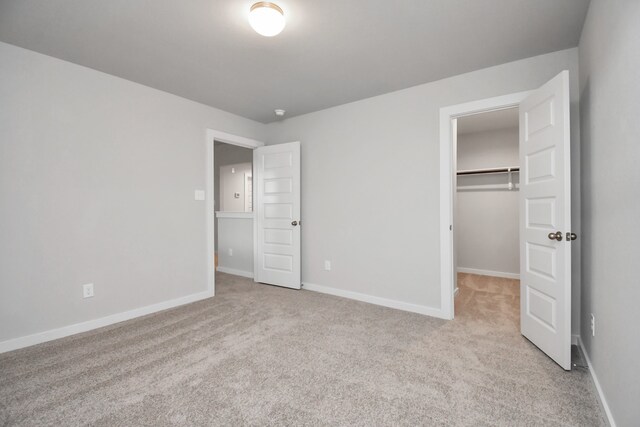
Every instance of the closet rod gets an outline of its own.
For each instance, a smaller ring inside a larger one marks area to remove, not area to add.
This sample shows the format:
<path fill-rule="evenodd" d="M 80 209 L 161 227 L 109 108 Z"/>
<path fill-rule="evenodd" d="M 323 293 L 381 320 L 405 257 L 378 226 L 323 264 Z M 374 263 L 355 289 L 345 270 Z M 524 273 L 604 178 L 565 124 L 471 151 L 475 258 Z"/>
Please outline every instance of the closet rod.
<path fill-rule="evenodd" d="M 456 171 L 458 176 L 470 175 L 493 174 L 500 174 L 512 172 L 519 172 L 520 168 L 517 166 L 512 167 L 492 168 L 477 169 L 467 170 Z"/>

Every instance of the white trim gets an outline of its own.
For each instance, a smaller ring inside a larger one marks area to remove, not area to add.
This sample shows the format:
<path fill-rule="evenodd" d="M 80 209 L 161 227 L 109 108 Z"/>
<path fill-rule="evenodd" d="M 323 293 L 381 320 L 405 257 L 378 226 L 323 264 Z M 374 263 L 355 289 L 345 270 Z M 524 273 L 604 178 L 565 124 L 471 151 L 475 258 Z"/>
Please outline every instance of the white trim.
<path fill-rule="evenodd" d="M 0 342 L 0 353 L 6 352 L 42 343 L 61 338 L 92 330 L 161 311 L 209 298 L 213 296 L 209 290 L 203 292 L 197 293 L 158 303 L 103 317 L 42 332 Z"/>
<path fill-rule="evenodd" d="M 256 216 L 254 214 L 253 227 L 253 262 L 254 282 L 258 282 L 258 248 L 258 221 Z M 252 175 L 253 179 L 252 186 L 252 198 L 253 196 L 252 205 L 255 212 L 257 205 L 256 184 L 258 181 L 257 169 L 258 171 L 257 165 L 255 160 L 256 156 L 256 150 L 252 154 Z"/>
<path fill-rule="evenodd" d="M 214 172 L 214 143 L 217 141 L 246 148 L 254 149 L 265 145 L 263 142 L 240 136 L 235 135 L 212 129 L 206 129 L 206 181 L 205 185 L 206 191 L 206 229 L 207 243 L 206 248 L 208 289 L 211 295 L 215 295 L 215 266 L 214 262 L 215 244 L 215 236 L 214 211 L 215 213 L 214 198 L 215 181 Z M 254 253 L 256 244 L 256 235 L 255 218 L 254 221 Z"/>
<path fill-rule="evenodd" d="M 264 142 L 220 131 L 212 129 L 207 129 L 207 141 L 216 141 L 221 142 L 232 145 L 239 146 L 247 148 L 254 149 L 265 145 Z"/>
<path fill-rule="evenodd" d="M 511 279 L 519 279 L 521 274 L 515 273 L 503 272 L 487 270 L 477 269 L 472 268 L 458 267 L 457 270 L 458 273 L 466 273 L 487 276 L 497 277 Z"/>
<path fill-rule="evenodd" d="M 217 269 L 218 272 L 234 275 L 243 277 L 252 278 L 252 280 L 254 276 L 253 272 L 234 269 L 221 266 L 218 266 Z"/>
<path fill-rule="evenodd" d="M 426 315 L 439 318 L 445 318 L 440 309 L 432 307 L 420 305 L 394 300 L 364 294 L 310 283 L 302 282 L 302 289 L 341 297 L 364 302 L 405 311 Z"/>
<path fill-rule="evenodd" d="M 580 337 L 578 335 L 578 344 L 587 363 L 589 372 L 592 380 L 597 392 L 599 402 L 607 418 L 608 423 L 612 427 L 617 427 L 611 411 L 597 377 L 592 364 L 584 346 Z"/>
<path fill-rule="evenodd" d="M 571 344 L 574 345 L 579 346 L 579 344 L 580 336 L 577 334 L 572 334 L 571 337 Z"/>
<path fill-rule="evenodd" d="M 497 97 L 480 100 L 452 106 L 440 108 L 440 247 L 441 261 L 440 265 L 441 283 L 441 306 L 440 310 L 445 318 L 453 320 L 454 310 L 454 257 L 454 249 L 453 234 L 450 228 L 453 224 L 453 199 L 454 177 L 453 168 L 454 162 L 452 136 L 452 119 L 484 112 L 504 109 L 517 106 L 530 92 L 526 91 Z"/>
<path fill-rule="evenodd" d="M 206 206 L 206 234 L 207 242 L 206 246 L 207 266 L 207 280 L 208 290 L 215 296 L 215 224 L 214 211 L 215 207 L 214 192 L 214 140 L 207 129 L 206 135 L 206 182 L 205 184 L 206 198 L 205 202 Z"/>
<path fill-rule="evenodd" d="M 250 219 L 254 218 L 254 213 L 252 212 L 239 212 L 221 211 L 217 211 L 215 214 L 216 217 L 221 218 L 243 219 Z"/>

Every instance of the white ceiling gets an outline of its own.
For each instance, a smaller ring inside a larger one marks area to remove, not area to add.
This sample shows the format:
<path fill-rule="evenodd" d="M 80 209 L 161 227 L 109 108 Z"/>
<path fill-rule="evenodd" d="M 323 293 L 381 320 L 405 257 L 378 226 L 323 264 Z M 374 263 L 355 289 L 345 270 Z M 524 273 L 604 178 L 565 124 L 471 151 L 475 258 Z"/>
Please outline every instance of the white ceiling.
<path fill-rule="evenodd" d="M 499 110 L 467 116 L 458 118 L 457 123 L 457 130 L 458 134 L 464 134 L 514 128 L 519 127 L 519 111 L 517 107 Z"/>
<path fill-rule="evenodd" d="M 290 117 L 486 67 L 576 46 L 590 0 L 275 0 L 285 11 L 287 25 L 283 33 L 273 38 L 260 37 L 250 27 L 246 19 L 252 0 L 0 0 L 0 40 L 89 67 L 263 122 L 276 120 L 273 109 L 284 108 Z"/>

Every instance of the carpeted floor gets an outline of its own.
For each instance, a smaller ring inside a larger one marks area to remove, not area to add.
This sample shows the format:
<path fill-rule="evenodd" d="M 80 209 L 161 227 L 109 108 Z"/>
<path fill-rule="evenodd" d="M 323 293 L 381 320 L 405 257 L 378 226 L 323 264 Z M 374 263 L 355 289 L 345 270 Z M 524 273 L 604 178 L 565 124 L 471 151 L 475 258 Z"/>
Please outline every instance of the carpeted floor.
<path fill-rule="evenodd" d="M 450 322 L 307 291 L 297 291 L 256 284 L 245 279 L 219 273 L 215 298 L 79 335 L 0 355 L 0 425 L 101 425 L 105 426 L 220 425 L 500 425 L 508 426 L 559 425 L 587 426 L 604 425 L 587 372 L 582 369 L 565 372 L 519 334 L 518 281 L 460 275 L 455 320 Z"/>

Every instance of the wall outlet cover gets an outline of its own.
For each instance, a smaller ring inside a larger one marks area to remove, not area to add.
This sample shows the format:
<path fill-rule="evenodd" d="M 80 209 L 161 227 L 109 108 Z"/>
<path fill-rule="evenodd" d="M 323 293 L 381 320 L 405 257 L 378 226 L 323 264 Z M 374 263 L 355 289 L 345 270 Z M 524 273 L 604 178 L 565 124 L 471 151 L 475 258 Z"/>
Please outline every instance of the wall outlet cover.
<path fill-rule="evenodd" d="M 198 201 L 202 201 L 205 200 L 205 191 L 203 190 L 195 190 L 194 195 L 194 199 Z"/>
<path fill-rule="evenodd" d="M 91 283 L 87 284 L 84 284 L 83 287 L 83 298 L 89 298 L 94 296 L 94 285 Z"/>
<path fill-rule="evenodd" d="M 331 261 L 329 260 L 325 260 L 324 263 L 324 270 L 326 271 L 330 271 L 331 269 Z"/>

